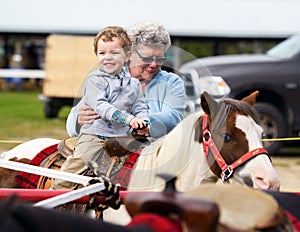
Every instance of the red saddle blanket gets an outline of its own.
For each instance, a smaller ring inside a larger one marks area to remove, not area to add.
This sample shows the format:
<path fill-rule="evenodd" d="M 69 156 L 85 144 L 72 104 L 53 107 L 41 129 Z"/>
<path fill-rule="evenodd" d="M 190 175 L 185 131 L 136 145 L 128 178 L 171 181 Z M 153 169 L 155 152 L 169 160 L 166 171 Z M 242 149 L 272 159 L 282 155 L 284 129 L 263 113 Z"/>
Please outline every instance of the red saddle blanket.
<path fill-rule="evenodd" d="M 128 185 L 132 169 L 138 158 L 142 150 L 138 150 L 129 154 L 128 158 L 125 162 L 123 166 L 117 174 L 113 181 L 114 184 L 120 183 L 121 187 L 122 190 L 126 190 Z M 25 188 L 30 189 L 36 189 L 40 178 L 40 175 L 24 172 L 20 172 L 15 178 L 15 180 Z M 58 144 L 55 144 L 44 149 L 37 154 L 29 163 L 29 164 L 33 165 L 38 166 L 50 155 L 58 151 L 57 148 Z"/>
<path fill-rule="evenodd" d="M 15 180 L 25 188 L 32 189 L 36 189 L 40 176 L 35 174 L 24 172 L 20 172 L 15 178 Z M 54 144 L 44 149 L 37 154 L 29 163 L 29 164 L 37 166 L 41 166 L 39 165 L 50 155 L 57 151 L 57 148 L 58 144 Z"/>

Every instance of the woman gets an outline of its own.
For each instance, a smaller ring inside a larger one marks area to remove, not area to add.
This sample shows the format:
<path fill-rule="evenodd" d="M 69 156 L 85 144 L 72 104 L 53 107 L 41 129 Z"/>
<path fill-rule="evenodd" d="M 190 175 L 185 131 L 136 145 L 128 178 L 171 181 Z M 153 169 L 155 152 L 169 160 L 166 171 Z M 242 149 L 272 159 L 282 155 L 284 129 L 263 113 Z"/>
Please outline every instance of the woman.
<path fill-rule="evenodd" d="M 128 65 L 131 76 L 138 79 L 141 82 L 143 91 L 149 110 L 151 126 L 150 127 L 150 136 L 154 138 L 160 137 L 170 132 L 183 118 L 185 106 L 185 94 L 184 83 L 178 75 L 161 70 L 161 68 L 166 58 L 166 50 L 170 47 L 171 43 L 169 34 L 161 24 L 154 22 L 140 22 L 127 31 L 133 43 L 132 50 L 132 54 Z M 79 127 L 84 124 L 90 123 L 100 117 L 88 106 L 84 106 L 81 100 L 71 111 L 67 120 L 67 131 L 70 136 L 74 136 L 78 135 Z"/>

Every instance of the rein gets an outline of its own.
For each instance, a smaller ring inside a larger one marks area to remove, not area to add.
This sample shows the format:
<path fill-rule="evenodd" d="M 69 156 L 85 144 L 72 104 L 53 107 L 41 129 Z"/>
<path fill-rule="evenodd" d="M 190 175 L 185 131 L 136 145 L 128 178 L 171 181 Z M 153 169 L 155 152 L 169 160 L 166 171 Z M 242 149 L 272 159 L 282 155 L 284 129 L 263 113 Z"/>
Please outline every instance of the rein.
<path fill-rule="evenodd" d="M 207 121 L 208 117 L 205 113 L 203 116 L 203 122 L 202 126 L 203 134 L 203 148 L 206 159 L 208 160 L 208 153 L 210 149 L 211 151 L 214 156 L 215 160 L 222 171 L 220 175 L 221 180 L 224 182 L 228 181 L 231 176 L 236 168 L 245 163 L 249 160 L 261 154 L 267 154 L 269 157 L 267 150 L 263 148 L 258 148 L 248 152 L 229 165 L 226 162 L 220 153 L 211 136 L 211 134 L 208 128 L 208 123 Z"/>

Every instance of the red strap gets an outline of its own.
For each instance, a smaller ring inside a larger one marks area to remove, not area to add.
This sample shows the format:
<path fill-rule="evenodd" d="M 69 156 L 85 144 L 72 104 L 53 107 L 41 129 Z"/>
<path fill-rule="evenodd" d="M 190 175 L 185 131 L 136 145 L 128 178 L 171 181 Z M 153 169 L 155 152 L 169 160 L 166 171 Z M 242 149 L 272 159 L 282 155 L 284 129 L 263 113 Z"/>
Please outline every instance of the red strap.
<path fill-rule="evenodd" d="M 221 168 L 222 172 L 220 176 L 222 179 L 222 181 L 226 181 L 232 174 L 234 170 L 234 169 L 243 164 L 254 157 L 261 154 L 266 154 L 270 158 L 267 151 L 263 148 L 258 148 L 248 152 L 234 162 L 230 165 L 228 165 L 220 153 L 213 140 L 212 140 L 210 131 L 209 131 L 207 123 L 208 117 L 205 113 L 203 116 L 202 131 L 203 129 L 203 148 L 206 159 L 208 156 L 208 150 L 210 149 L 219 167 Z"/>
<path fill-rule="evenodd" d="M 219 152 L 214 142 L 211 138 L 210 136 L 209 139 L 204 143 L 207 143 L 207 147 L 211 150 L 218 165 L 221 169 L 223 171 L 227 169 L 228 167 L 227 163 L 226 162 L 223 158 L 221 154 Z M 208 151 L 206 155 L 207 157 L 208 153 Z"/>
<path fill-rule="evenodd" d="M 208 151 L 208 144 L 206 140 L 206 137 L 204 136 L 208 135 L 210 138 L 210 133 L 208 129 L 207 116 L 205 113 L 202 118 L 203 121 L 202 124 L 203 142 L 203 148 L 205 156 L 207 157 Z"/>
<path fill-rule="evenodd" d="M 266 149 L 262 148 L 258 148 L 253 150 L 245 154 L 233 163 L 230 165 L 228 166 L 232 169 L 234 169 L 244 163 L 256 156 L 262 154 L 266 153 L 265 154 L 270 158 Z"/>
<path fill-rule="evenodd" d="M 225 161 L 219 152 L 213 140 L 212 140 L 210 131 L 208 129 L 208 125 L 207 123 L 208 117 L 205 113 L 203 116 L 202 131 L 203 129 L 203 147 L 206 158 L 208 157 L 208 152 L 209 148 L 211 150 L 213 154 L 215 159 L 222 171 L 226 170 L 228 167 L 227 163 Z"/>

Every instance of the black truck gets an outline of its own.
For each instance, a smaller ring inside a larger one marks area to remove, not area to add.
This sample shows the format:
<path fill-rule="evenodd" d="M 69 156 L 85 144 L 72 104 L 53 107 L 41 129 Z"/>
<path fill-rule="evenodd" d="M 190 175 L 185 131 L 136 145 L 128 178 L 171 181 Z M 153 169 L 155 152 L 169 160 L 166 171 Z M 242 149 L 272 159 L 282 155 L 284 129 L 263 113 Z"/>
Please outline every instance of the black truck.
<path fill-rule="evenodd" d="M 191 76 L 195 76 L 199 79 L 206 76 L 221 76 L 231 89 L 230 98 L 240 99 L 258 89 L 260 93 L 255 107 L 261 115 L 264 131 L 264 138 L 269 139 L 290 137 L 294 136 L 298 137 L 300 129 L 300 33 L 290 37 L 269 50 L 264 54 L 226 55 L 201 58 L 185 64 L 181 67 L 182 72 Z M 272 155 L 278 152 L 283 142 L 271 141 L 265 141 L 264 145 Z"/>

